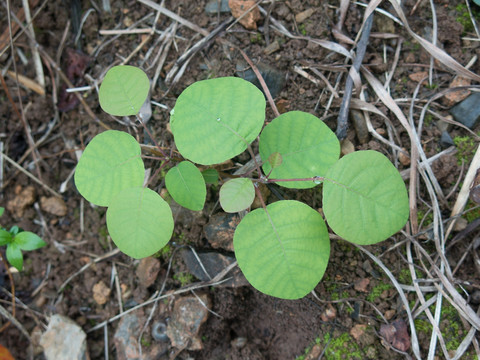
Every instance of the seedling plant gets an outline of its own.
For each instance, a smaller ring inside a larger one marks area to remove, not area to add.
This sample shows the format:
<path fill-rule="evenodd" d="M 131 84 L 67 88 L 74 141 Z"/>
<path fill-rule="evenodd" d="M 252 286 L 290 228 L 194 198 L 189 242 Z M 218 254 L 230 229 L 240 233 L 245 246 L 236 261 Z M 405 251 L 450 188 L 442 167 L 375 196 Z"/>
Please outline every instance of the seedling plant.
<path fill-rule="evenodd" d="M 23 267 L 23 256 L 22 251 L 29 251 L 39 249 L 47 244 L 36 234 L 28 231 L 23 231 L 22 229 L 15 225 L 8 230 L 0 226 L 0 246 L 6 246 L 6 255 L 7 261 L 19 271 L 21 271 Z M 2 216 L 4 212 L 4 208 L 0 206 L 0 216 Z"/>
<path fill-rule="evenodd" d="M 219 177 L 212 165 L 224 162 L 248 150 L 256 169 L 220 181 L 219 200 L 224 211 L 232 213 L 248 210 L 236 229 L 233 242 L 236 259 L 247 280 L 259 291 L 278 298 L 298 299 L 312 291 L 324 275 L 330 255 L 330 240 L 326 224 L 320 212 L 297 200 L 282 200 L 267 204 L 259 191 L 259 184 L 274 184 L 291 189 L 321 188 L 323 213 L 331 229 L 341 237 L 353 243 L 362 245 L 375 244 L 393 235 L 405 225 L 409 212 L 407 191 L 399 172 L 383 154 L 373 151 L 358 151 L 340 158 L 340 144 L 334 133 L 318 118 L 308 113 L 297 111 L 283 113 L 265 126 L 265 98 L 261 91 L 245 80 L 233 76 L 195 82 L 182 92 L 170 114 L 170 124 L 176 147 L 183 158 L 177 161 L 158 146 L 160 169 L 166 169 L 165 186 L 172 198 L 183 207 L 196 211 L 203 210 L 206 197 L 206 181 L 212 183 L 219 181 Z M 75 182 L 80 193 L 93 204 L 107 207 L 106 220 L 111 238 L 121 251 L 135 259 L 152 255 L 167 244 L 172 235 L 174 223 L 170 206 L 158 193 L 144 186 L 144 165 L 139 144 L 132 136 L 124 132 L 109 130 L 94 137 L 86 147 L 76 169 Z M 99 102 L 104 111 L 117 116 L 137 115 L 148 94 L 150 80 L 141 69 L 130 66 L 116 66 L 108 71 L 99 91 Z M 257 140 L 261 162 L 257 164 L 251 143 Z M 261 200 L 262 207 L 248 212 L 256 196 Z M 200 172 L 198 164 L 208 169 Z"/>

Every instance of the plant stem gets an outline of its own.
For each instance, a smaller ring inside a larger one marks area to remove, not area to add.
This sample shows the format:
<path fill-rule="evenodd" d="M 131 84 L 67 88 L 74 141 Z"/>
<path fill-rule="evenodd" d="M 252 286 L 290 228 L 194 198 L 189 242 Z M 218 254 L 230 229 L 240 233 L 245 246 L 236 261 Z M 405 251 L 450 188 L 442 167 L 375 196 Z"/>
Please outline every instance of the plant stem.
<path fill-rule="evenodd" d="M 144 129 L 152 140 L 154 142 L 155 146 L 162 155 L 166 161 L 167 160 L 170 159 L 162 149 L 156 140 L 152 135 L 150 131 L 143 121 L 142 121 L 138 115 L 139 114 L 136 114 L 136 118 L 142 125 Z"/>
<path fill-rule="evenodd" d="M 307 178 L 303 178 L 285 179 L 266 179 L 265 183 L 287 182 L 300 181 L 311 181 L 315 182 L 316 181 L 321 182 L 325 180 L 325 178 L 324 177 L 316 176 L 315 177 Z"/>

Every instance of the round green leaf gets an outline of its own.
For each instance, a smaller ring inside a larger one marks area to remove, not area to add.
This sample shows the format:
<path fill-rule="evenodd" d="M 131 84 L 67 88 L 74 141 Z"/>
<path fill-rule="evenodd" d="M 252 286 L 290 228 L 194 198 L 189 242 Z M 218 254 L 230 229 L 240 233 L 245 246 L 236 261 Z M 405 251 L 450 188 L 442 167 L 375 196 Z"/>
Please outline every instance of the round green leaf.
<path fill-rule="evenodd" d="M 24 231 L 19 233 L 14 237 L 14 241 L 19 247 L 19 248 L 26 251 L 35 250 L 42 247 L 46 245 L 45 241 L 42 240 L 39 236 L 34 233 L 26 231 Z"/>
<path fill-rule="evenodd" d="M 99 90 L 99 99 L 100 105 L 105 112 L 115 116 L 121 116 L 136 115 L 147 98 L 150 85 L 149 79 L 143 70 L 133 66 L 124 65 L 113 67 L 107 72 Z"/>
<path fill-rule="evenodd" d="M 6 253 L 6 257 L 9 263 L 13 266 L 19 271 L 21 271 L 23 267 L 23 255 L 19 246 L 19 245 L 13 242 L 7 245 Z"/>
<path fill-rule="evenodd" d="M 124 190 L 114 198 L 108 208 L 106 217 L 107 225 L 111 238 L 119 249 L 126 254 L 137 259 L 147 257 L 152 255 L 166 245 L 171 237 L 173 230 L 174 224 L 171 210 L 167 203 L 155 192 L 147 188 L 139 187 Z"/>
<path fill-rule="evenodd" d="M 317 176 L 323 176 L 330 167 L 338 160 L 340 153 L 340 144 L 335 134 L 318 118 L 308 113 L 297 111 L 292 111 L 281 115 L 267 125 L 260 136 L 259 149 L 260 155 L 264 163 L 262 167 L 265 175 L 271 171 L 270 179 L 287 179 L 310 178 Z M 318 184 L 313 181 L 285 181 L 276 184 L 289 188 L 296 188 L 300 189 L 311 188 Z M 272 170 L 271 164 L 268 160 L 271 155 L 278 152 L 283 160 L 280 165 Z"/>
<path fill-rule="evenodd" d="M 256 209 L 245 216 L 237 227 L 234 236 L 234 251 L 240 268 L 248 281 L 258 290 L 269 295 L 285 299 L 297 299 L 304 296 L 314 289 L 323 276 L 327 266 L 330 253 L 330 243 L 327 228 L 320 214 L 303 203 L 291 200 L 284 200 L 268 205 L 265 209 Z"/>
<path fill-rule="evenodd" d="M 405 185 L 398 171 L 384 155 L 375 151 L 358 151 L 345 156 L 332 167 L 327 172 L 323 187 L 323 210 L 329 226 L 340 236 L 351 242 L 362 245 L 374 244 L 384 240 L 398 231 L 405 225 L 409 215 L 409 206 L 408 197 Z"/>
<path fill-rule="evenodd" d="M 196 163 L 207 165 L 219 163 L 230 159 L 243 152 L 247 147 L 258 135 L 263 125 L 265 116 L 265 99 L 261 91 L 249 82 L 240 78 L 224 77 L 196 82 L 185 89 L 178 98 L 175 106 L 171 113 L 171 129 L 174 135 L 176 145 L 180 153 L 186 158 Z"/>
<path fill-rule="evenodd" d="M 215 169 L 212 168 L 202 171 L 202 175 L 204 178 L 206 184 L 212 184 L 217 185 L 219 176 L 218 171 Z"/>
<path fill-rule="evenodd" d="M 170 169 L 166 175 L 165 180 L 166 187 L 173 199 L 179 204 L 184 207 L 194 211 L 199 211 L 203 209 L 206 198 L 206 188 L 205 181 L 200 171 L 195 165 L 188 161 L 183 161 L 176 166 Z"/>
<path fill-rule="evenodd" d="M 142 159 L 140 158 L 141 150 L 140 146 L 132 136 L 124 132 L 111 130 L 102 133 L 94 137 L 85 149 L 76 169 L 75 176 L 75 183 L 80 194 L 89 201 L 100 206 L 108 206 L 112 198 L 121 191 L 127 188 L 141 186 L 144 180 L 144 165 Z"/>
<path fill-rule="evenodd" d="M 255 191 L 254 186 L 251 180 L 246 178 L 236 178 L 230 180 L 223 184 L 221 188 L 219 193 L 220 203 L 224 211 L 229 213 L 233 213 L 241 211 L 247 209 L 251 205 L 254 200 L 255 196 Z"/>

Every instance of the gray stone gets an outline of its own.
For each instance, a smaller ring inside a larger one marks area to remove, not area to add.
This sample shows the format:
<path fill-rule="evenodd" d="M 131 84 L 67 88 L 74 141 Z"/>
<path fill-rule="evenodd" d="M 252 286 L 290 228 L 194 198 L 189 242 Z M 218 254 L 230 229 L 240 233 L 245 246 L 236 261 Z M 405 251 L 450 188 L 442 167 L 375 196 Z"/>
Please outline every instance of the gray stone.
<path fill-rule="evenodd" d="M 47 330 L 41 337 L 40 344 L 43 347 L 46 360 L 86 360 L 90 358 L 87 352 L 86 335 L 80 326 L 79 326 L 72 320 L 67 317 L 60 315 L 53 315 L 50 319 Z"/>
<path fill-rule="evenodd" d="M 475 92 L 464 100 L 456 105 L 449 110 L 454 119 L 459 122 L 466 126 L 470 129 L 473 129 L 479 123 L 480 119 L 480 92 Z"/>
<path fill-rule="evenodd" d="M 197 252 L 195 257 L 194 253 L 190 248 L 182 249 L 182 257 L 190 273 L 202 281 L 209 281 L 235 261 L 235 257 L 223 255 L 215 252 Z M 236 287 L 249 285 L 243 274 L 238 267 L 236 267 L 226 274 L 225 278 L 232 278 L 222 283 L 217 286 L 226 287 Z"/>
<path fill-rule="evenodd" d="M 443 148 L 447 148 L 451 146 L 454 146 L 454 142 L 451 136 L 447 131 L 443 131 L 441 135 L 440 144 Z"/>
<path fill-rule="evenodd" d="M 266 84 L 273 98 L 277 97 L 285 84 L 285 74 L 278 70 L 268 65 L 261 63 L 256 64 L 256 65 Z M 263 93 L 263 90 L 254 72 L 248 64 L 243 61 L 238 61 L 236 67 L 236 75 L 250 82 L 259 88 Z"/>
<path fill-rule="evenodd" d="M 233 237 L 236 227 L 240 221 L 240 217 L 236 214 L 224 213 L 219 213 L 212 216 L 209 221 L 205 227 L 205 235 L 208 241 L 213 248 L 217 249 L 219 248 L 228 251 L 233 252 Z"/>
<path fill-rule="evenodd" d="M 179 349 L 185 348 L 189 350 L 201 350 L 203 345 L 199 336 L 200 327 L 208 319 L 208 310 L 211 306 L 210 300 L 207 294 L 202 294 L 197 297 L 193 295 L 179 298 L 175 301 L 170 320 L 167 326 L 167 335 L 170 339 L 173 346 Z"/>
<path fill-rule="evenodd" d="M 220 13 L 228 13 L 230 12 L 229 1 L 227 0 L 211 0 L 206 4 L 205 8 L 205 12 L 210 14 L 214 14 L 218 13 L 219 9 L 219 3 L 220 5 Z"/>

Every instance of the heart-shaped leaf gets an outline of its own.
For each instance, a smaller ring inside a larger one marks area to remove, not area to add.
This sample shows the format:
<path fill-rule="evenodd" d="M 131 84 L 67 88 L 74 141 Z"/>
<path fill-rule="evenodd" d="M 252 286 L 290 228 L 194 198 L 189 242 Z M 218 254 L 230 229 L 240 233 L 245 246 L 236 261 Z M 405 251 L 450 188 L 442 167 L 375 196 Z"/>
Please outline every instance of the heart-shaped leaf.
<path fill-rule="evenodd" d="M 196 163 L 207 165 L 219 163 L 230 159 L 243 152 L 247 147 L 258 135 L 263 125 L 265 116 L 265 99 L 261 91 L 249 82 L 240 78 L 224 77 L 196 82 L 185 89 L 178 98 L 175 106 L 171 113 L 171 129 L 174 135 L 176 145 L 180 153 L 186 158 Z"/>
<path fill-rule="evenodd" d="M 270 179 L 287 179 L 310 178 L 324 175 L 329 168 L 338 160 L 340 153 L 340 144 L 335 134 L 318 118 L 308 113 L 297 111 L 292 111 L 281 115 L 264 128 L 260 137 L 259 148 L 260 155 L 264 163 L 262 167 L 265 174 L 270 174 Z M 310 188 L 318 185 L 313 181 L 283 181 L 276 184 L 289 188 Z M 273 169 L 269 158 L 273 153 L 279 153 L 282 160 L 281 164 Z"/>
<path fill-rule="evenodd" d="M 166 187 L 173 199 L 179 204 L 184 207 L 194 211 L 199 211 L 203 209 L 206 198 L 206 187 L 204 178 L 201 173 L 195 165 L 188 161 L 184 161 L 169 170 L 165 178 Z"/>
<path fill-rule="evenodd" d="M 254 186 L 251 180 L 246 178 L 236 178 L 228 181 L 223 184 L 221 188 L 219 193 L 220 203 L 224 211 L 229 213 L 233 213 L 241 211 L 247 209 L 251 205 L 254 200 L 255 196 L 255 191 Z"/>
<path fill-rule="evenodd" d="M 114 198 L 108 208 L 106 217 L 108 230 L 113 241 L 121 251 L 130 256 L 137 259 L 147 257 L 152 255 L 166 245 L 171 237 L 173 230 L 174 224 L 171 210 L 167 203 L 155 192 L 147 188 L 139 187 L 124 190 Z"/>
<path fill-rule="evenodd" d="M 240 268 L 248 281 L 258 290 L 269 295 L 285 299 L 297 299 L 304 296 L 314 289 L 323 276 L 326 269 L 330 253 L 330 243 L 327 228 L 320 214 L 305 204 L 294 200 L 285 200 L 270 204 L 264 209 L 257 209 L 247 214 L 237 227 L 234 236 L 234 251 Z"/>
<path fill-rule="evenodd" d="M 148 77 L 141 69 L 133 66 L 124 65 L 113 67 L 107 72 L 99 90 L 99 101 L 103 110 L 108 113 L 115 116 L 121 116 L 136 115 L 145 101 L 148 95 L 150 84 Z"/>
<path fill-rule="evenodd" d="M 75 184 L 81 195 L 94 204 L 101 206 L 108 206 L 112 198 L 121 191 L 127 188 L 139 186 L 143 185 L 144 175 L 144 164 L 140 157 L 141 153 L 141 148 L 137 141 L 130 135 L 122 131 L 108 130 L 94 137 L 86 147 L 76 169 L 75 176 Z"/>
<path fill-rule="evenodd" d="M 409 208 L 408 197 L 405 185 L 398 171 L 384 155 L 375 151 L 358 151 L 345 156 L 327 171 L 323 187 L 323 210 L 329 226 L 340 236 L 351 242 L 362 245 L 374 244 L 384 240 L 398 231 L 405 225 L 409 215 Z"/>

